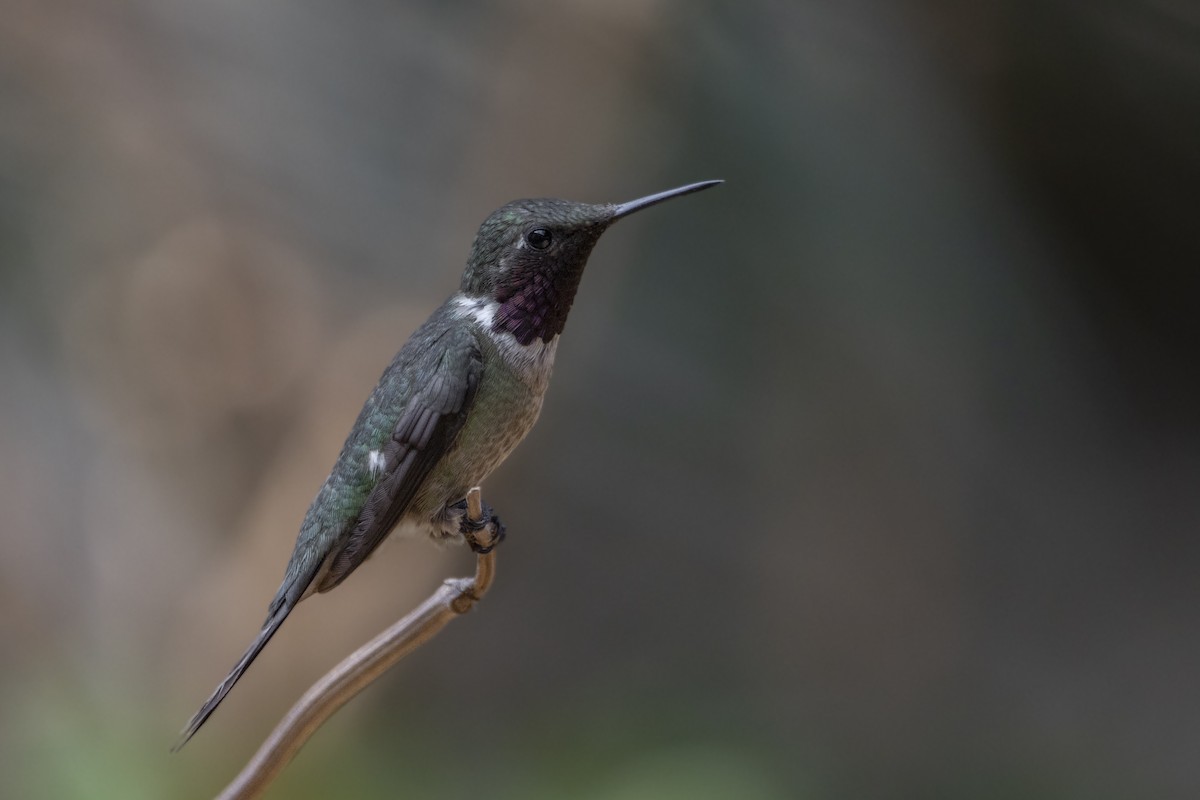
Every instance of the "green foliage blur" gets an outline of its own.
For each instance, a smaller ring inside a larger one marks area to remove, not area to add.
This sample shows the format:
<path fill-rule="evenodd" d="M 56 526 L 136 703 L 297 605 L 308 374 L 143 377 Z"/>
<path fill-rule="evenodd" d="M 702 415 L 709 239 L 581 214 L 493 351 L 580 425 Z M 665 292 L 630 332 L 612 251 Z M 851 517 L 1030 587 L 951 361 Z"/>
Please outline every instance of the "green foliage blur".
<path fill-rule="evenodd" d="M 216 795 L 310 682 L 452 575 L 470 572 L 468 553 L 392 541 L 337 591 L 305 602 L 200 734 L 178 755 L 167 754 L 176 732 L 256 633 L 289 555 L 297 526 L 378 374 L 414 327 L 455 287 L 476 226 L 496 205 L 528 195 L 614 203 L 692 181 L 724 177 L 726 185 L 622 221 L 596 248 L 560 348 L 554 382 L 538 428 L 483 489 L 510 529 L 487 601 L 350 704 L 300 753 L 269 798 L 579 798 L 583 800 L 906 798 L 1188 798 L 1200 796 L 1200 611 L 1200 18 L 1186 1 L 832 0 L 332 3 L 44 0 L 5 8 L 0 28 L 0 796 L 16 798 L 204 798 Z"/>

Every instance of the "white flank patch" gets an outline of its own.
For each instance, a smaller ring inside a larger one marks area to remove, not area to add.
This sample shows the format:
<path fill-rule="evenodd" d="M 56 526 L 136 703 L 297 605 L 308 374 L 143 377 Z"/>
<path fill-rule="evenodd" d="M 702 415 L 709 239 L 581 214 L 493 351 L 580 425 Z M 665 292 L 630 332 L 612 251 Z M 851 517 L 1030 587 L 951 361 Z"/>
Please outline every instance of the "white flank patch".
<path fill-rule="evenodd" d="M 382 452 L 378 450 L 373 450 L 369 452 L 367 460 L 369 473 L 372 477 L 376 477 L 383 472 L 385 464 Z"/>

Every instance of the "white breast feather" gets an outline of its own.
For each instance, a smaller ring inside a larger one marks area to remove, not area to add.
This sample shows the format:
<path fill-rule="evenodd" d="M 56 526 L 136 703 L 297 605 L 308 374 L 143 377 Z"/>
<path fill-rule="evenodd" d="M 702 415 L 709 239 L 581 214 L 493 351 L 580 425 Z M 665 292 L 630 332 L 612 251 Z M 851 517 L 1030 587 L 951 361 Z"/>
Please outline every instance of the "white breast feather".
<path fill-rule="evenodd" d="M 527 345 L 521 345 L 510 332 L 493 330 L 493 323 L 500 304 L 496 301 L 488 298 L 475 298 L 460 295 L 454 299 L 455 310 L 461 317 L 474 320 L 491 339 L 508 364 L 522 374 L 532 383 L 539 383 L 548 380 L 553 364 L 558 341 L 557 334 L 548 342 L 544 342 L 539 338 Z"/>

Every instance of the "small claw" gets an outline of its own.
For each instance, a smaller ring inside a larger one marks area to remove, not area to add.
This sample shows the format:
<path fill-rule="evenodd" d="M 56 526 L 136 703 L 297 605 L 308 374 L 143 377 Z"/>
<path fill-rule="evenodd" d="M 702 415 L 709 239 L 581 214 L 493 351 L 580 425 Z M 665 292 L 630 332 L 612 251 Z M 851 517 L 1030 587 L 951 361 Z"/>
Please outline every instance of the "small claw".
<path fill-rule="evenodd" d="M 486 521 L 477 523 L 472 522 L 468 524 L 479 527 L 468 532 L 464 530 L 464 537 L 468 545 L 476 554 L 483 555 L 491 552 L 506 536 L 506 528 L 497 516 L 493 514 Z M 488 537 L 491 544 L 484 546 L 479 542 L 478 532 L 485 529 L 490 529 L 492 534 Z"/>
<path fill-rule="evenodd" d="M 457 510 L 461 508 L 464 512 L 459 519 L 459 528 L 461 534 L 474 553 L 482 555 L 491 552 L 497 544 L 504 540 L 506 533 L 506 528 L 490 506 L 484 504 L 482 519 L 478 521 L 471 520 L 466 513 L 466 503 L 463 501 L 452 506 Z M 483 538 L 479 534 L 485 530 L 489 530 L 491 534 Z M 487 540 L 488 544 L 484 546 L 480 540 Z"/>

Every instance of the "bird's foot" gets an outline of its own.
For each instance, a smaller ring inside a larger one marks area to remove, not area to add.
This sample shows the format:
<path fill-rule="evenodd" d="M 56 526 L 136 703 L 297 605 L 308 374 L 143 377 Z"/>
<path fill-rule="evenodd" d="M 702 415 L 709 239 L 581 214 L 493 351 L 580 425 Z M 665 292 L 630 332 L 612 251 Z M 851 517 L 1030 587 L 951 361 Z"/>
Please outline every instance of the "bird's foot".
<path fill-rule="evenodd" d="M 474 553 L 481 555 L 491 552 L 506 537 L 506 528 L 489 504 L 483 503 L 480 521 L 471 520 L 467 512 L 467 504 L 465 499 L 449 507 L 459 516 L 459 532 Z"/>

